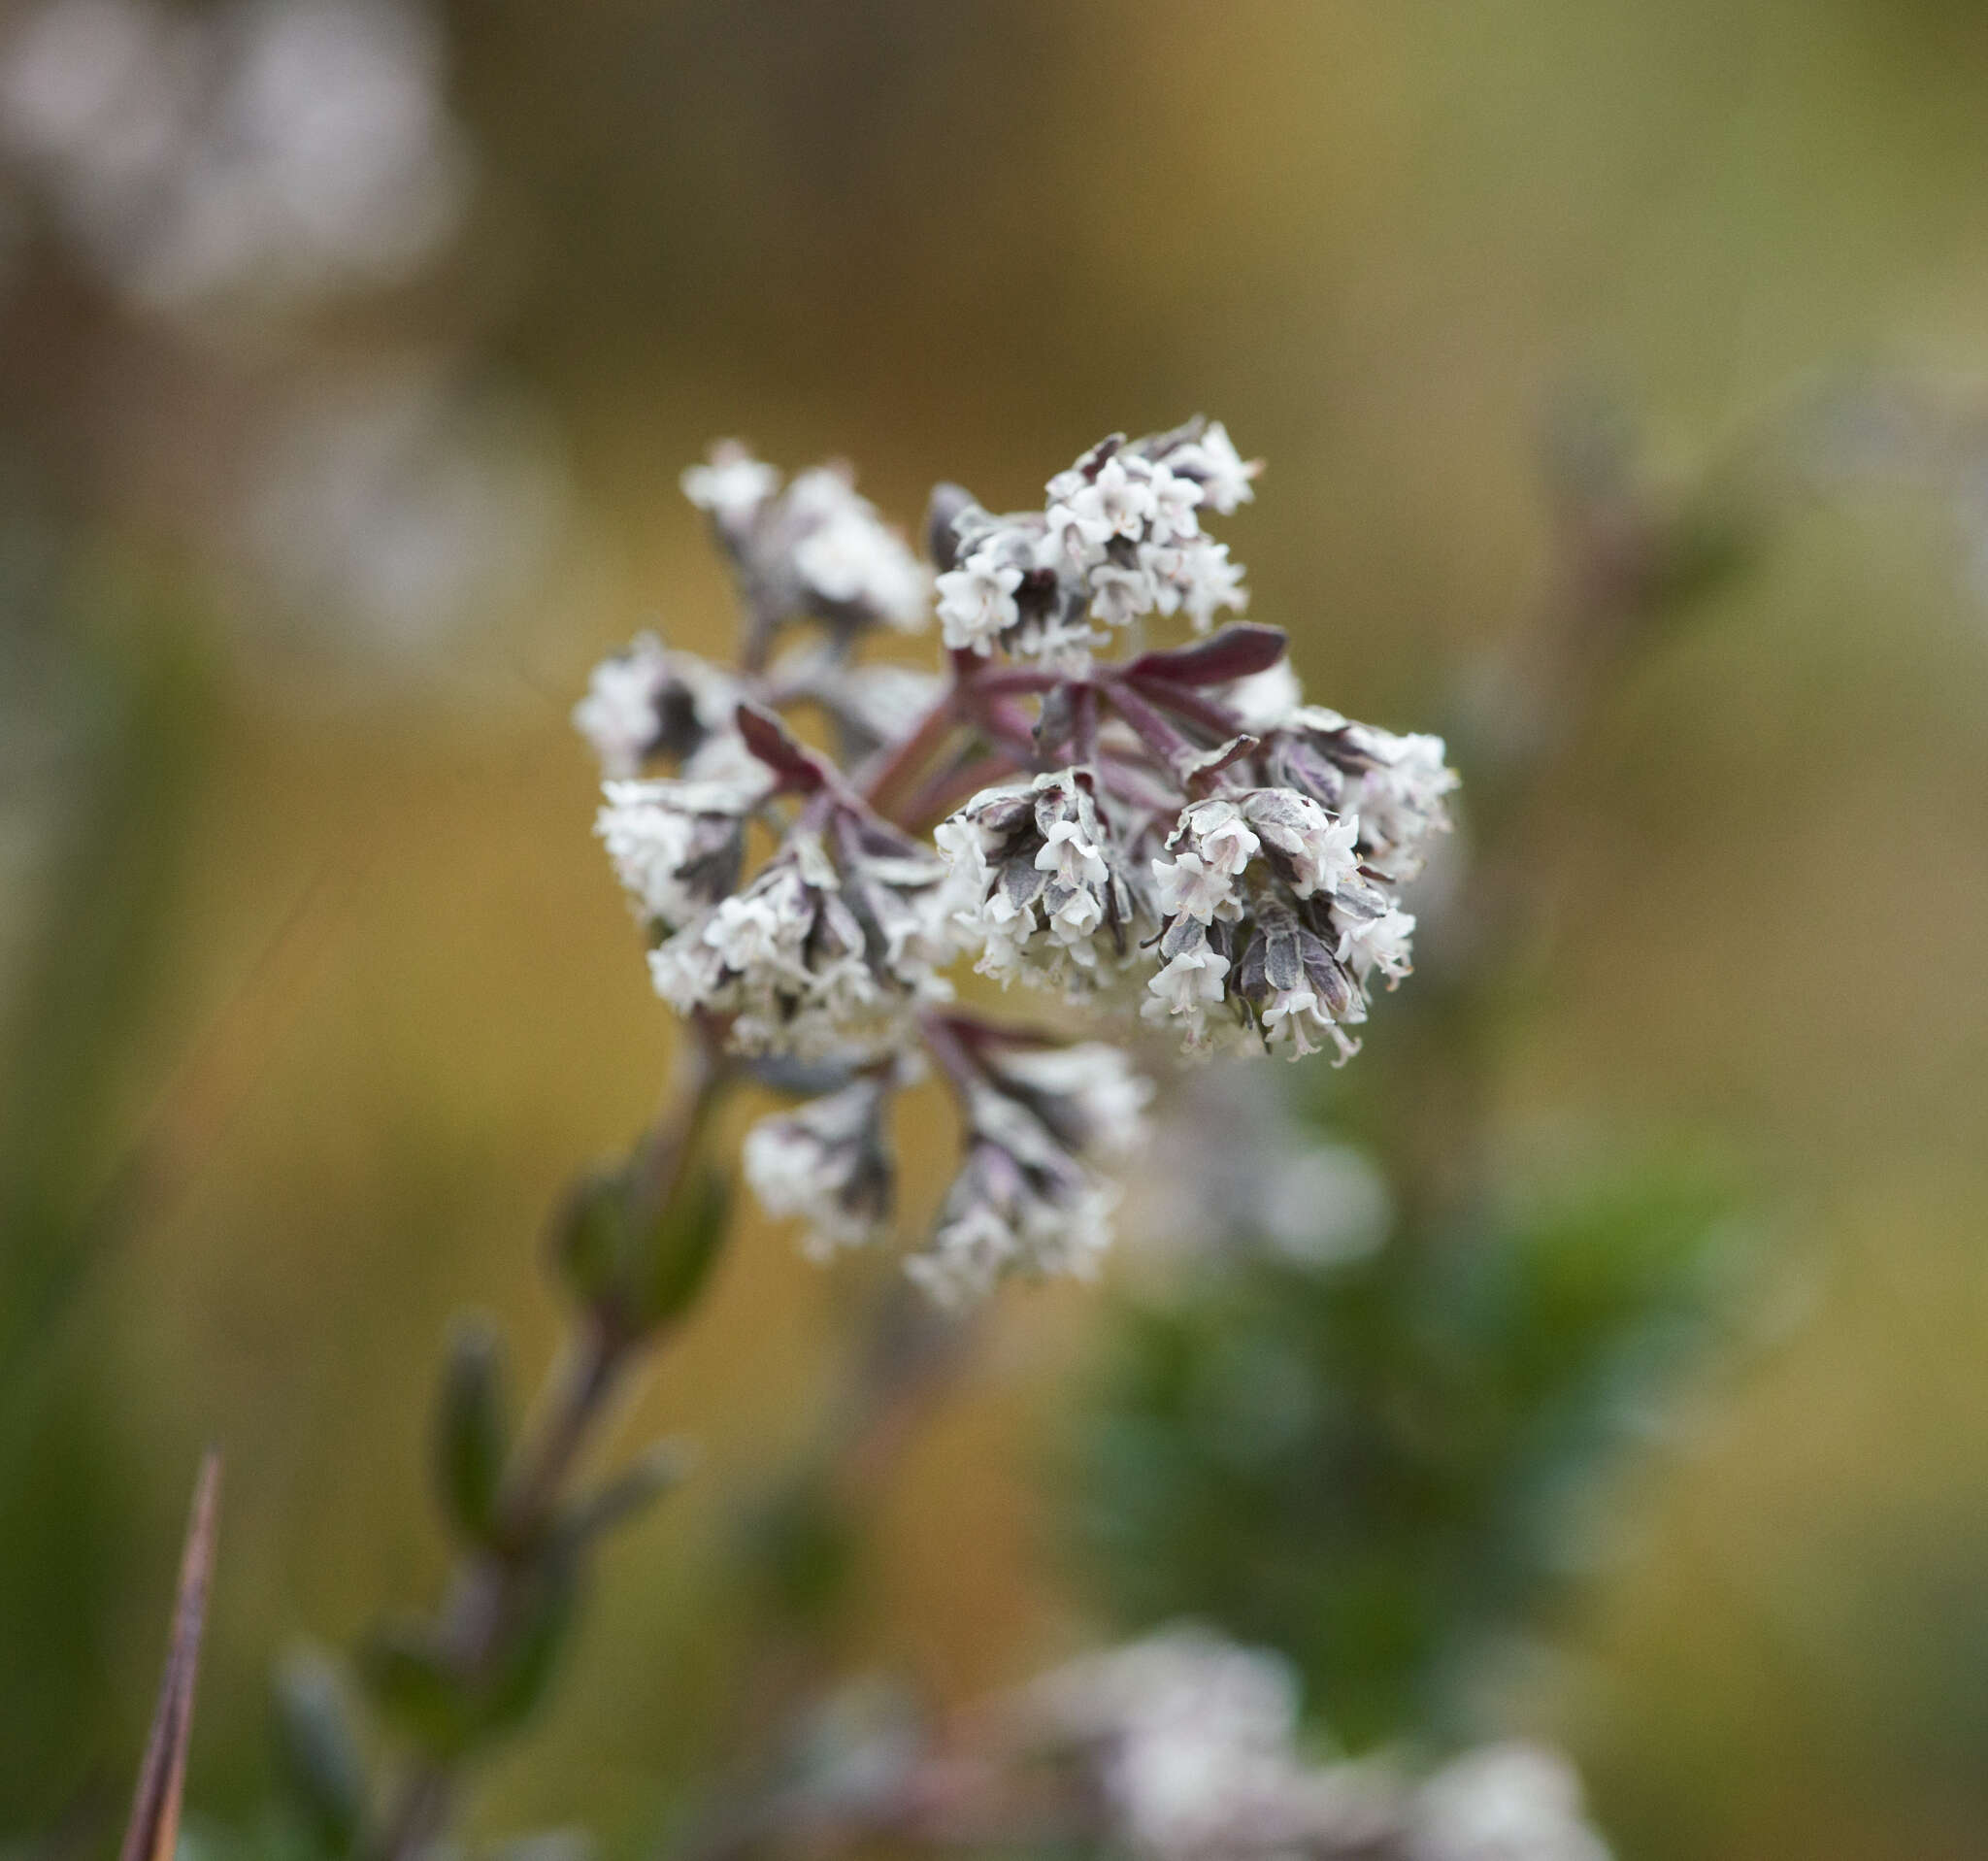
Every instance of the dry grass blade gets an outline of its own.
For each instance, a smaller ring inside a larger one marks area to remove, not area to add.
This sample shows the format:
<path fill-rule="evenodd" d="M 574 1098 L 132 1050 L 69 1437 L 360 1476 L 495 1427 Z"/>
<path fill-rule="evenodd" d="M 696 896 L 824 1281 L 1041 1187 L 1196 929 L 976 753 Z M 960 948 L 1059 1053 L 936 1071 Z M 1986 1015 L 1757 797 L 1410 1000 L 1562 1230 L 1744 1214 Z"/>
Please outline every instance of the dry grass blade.
<path fill-rule="evenodd" d="M 215 1550 L 220 1471 L 219 1454 L 210 1448 L 200 1466 L 182 1563 L 172 1636 L 159 1699 L 148 1741 L 119 1861 L 172 1861 L 176 1846 L 191 1723 L 198 1659 Z"/>

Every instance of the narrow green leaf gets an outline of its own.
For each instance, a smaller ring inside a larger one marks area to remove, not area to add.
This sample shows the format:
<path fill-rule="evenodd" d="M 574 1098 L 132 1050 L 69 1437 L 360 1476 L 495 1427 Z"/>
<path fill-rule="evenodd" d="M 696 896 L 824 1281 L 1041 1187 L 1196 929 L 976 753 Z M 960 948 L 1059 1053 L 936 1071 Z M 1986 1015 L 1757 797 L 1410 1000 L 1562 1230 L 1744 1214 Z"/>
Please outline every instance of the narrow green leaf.
<path fill-rule="evenodd" d="M 435 1450 L 435 1475 L 442 1507 L 457 1530 L 472 1544 L 488 1544 L 495 1533 L 499 1495 L 509 1452 L 509 1430 L 504 1412 L 501 1344 L 493 1324 L 473 1315 L 457 1320 L 446 1360 L 438 1406 Z"/>
<path fill-rule="evenodd" d="M 308 1648 L 291 1653 L 281 1666 L 274 1679 L 276 1737 L 280 1766 L 290 1796 L 302 1811 L 325 1851 L 342 1853 L 350 1847 L 362 1824 L 368 1802 L 367 1771 L 345 1693 L 333 1664 L 318 1650 Z"/>
<path fill-rule="evenodd" d="M 645 1332 L 680 1318 L 701 1293 L 727 1231 L 730 1198 L 727 1177 L 716 1168 L 693 1166 L 641 1240 L 633 1317 Z"/>

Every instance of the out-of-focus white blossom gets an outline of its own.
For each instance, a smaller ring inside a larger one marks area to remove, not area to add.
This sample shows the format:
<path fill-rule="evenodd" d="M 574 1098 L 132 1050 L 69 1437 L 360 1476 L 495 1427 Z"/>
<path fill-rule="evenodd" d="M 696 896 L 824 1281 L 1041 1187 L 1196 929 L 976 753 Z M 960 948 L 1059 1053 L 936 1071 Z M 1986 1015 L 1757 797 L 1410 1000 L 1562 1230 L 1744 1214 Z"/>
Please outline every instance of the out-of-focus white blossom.
<path fill-rule="evenodd" d="M 929 1248 L 907 1259 L 907 1270 L 938 1302 L 955 1309 L 984 1296 L 998 1279 L 1015 1272 L 1091 1277 L 1110 1240 L 1110 1215 L 1120 1196 L 1117 1185 L 1098 1176 L 1024 1104 L 989 1085 L 974 1093 L 968 1113 L 969 1140 L 966 1157 L 950 1187 Z"/>
<path fill-rule="evenodd" d="M 845 716 L 880 744 L 891 743 L 909 733 L 942 696 L 945 682 L 941 674 L 887 662 L 849 667 L 831 684 L 831 696 Z"/>
<path fill-rule="evenodd" d="M 813 643 L 783 654 L 769 675 L 770 685 L 795 702 L 810 702 L 822 708 L 841 728 L 845 760 L 853 762 L 907 736 L 944 695 L 947 682 L 944 676 L 928 669 L 889 662 L 852 663 L 830 643 Z"/>
<path fill-rule="evenodd" d="M 588 693 L 574 709 L 573 723 L 593 748 L 605 777 L 633 777 L 652 755 L 691 756 L 712 736 L 728 730 L 742 693 L 737 681 L 694 654 L 669 650 L 653 632 L 645 632 L 622 650 L 599 662 L 590 677 Z"/>
<path fill-rule="evenodd" d="M 739 442 L 722 442 L 713 447 L 707 462 L 686 468 L 680 478 L 681 490 L 690 503 L 727 526 L 746 522 L 779 487 L 780 476 L 777 469 L 755 458 Z"/>
<path fill-rule="evenodd" d="M 1287 1664 L 1274 1655 L 1236 1646 L 1205 1631 L 1183 1627 L 1073 1664 L 1035 1683 L 1027 1704 L 1047 1731 L 1093 1750 L 1101 1782 L 1122 1832 L 1138 1851 L 1171 1857 L 1215 1854 L 1261 1815 L 1266 1802 L 1291 1778 L 1299 1698 L 1296 1677 Z"/>
<path fill-rule="evenodd" d="M 1401 1824 L 1401 1793 L 1391 1778 L 1377 1770 L 1351 1765 L 1307 1766 L 1297 1752 L 1299 1689 L 1290 1666 L 1275 1654 L 1237 1646 L 1203 1629 L 1180 1626 L 1072 1664 L 1034 1683 L 1018 1704 L 1024 1738 L 1071 1751 L 1090 1768 L 1106 1814 L 1105 1840 L 1153 1861 L 1266 1861 L 1281 1856 L 1350 1857 L 1389 1852 L 1385 1844 Z"/>
<path fill-rule="evenodd" d="M 1230 515 L 1239 505 L 1254 499 L 1253 480 L 1262 472 L 1262 461 L 1242 461 L 1221 422 L 1211 422 L 1175 454 L 1174 469 L 1200 481 L 1208 504 L 1222 515 Z"/>
<path fill-rule="evenodd" d="M 982 1037 L 962 1057 L 976 1077 L 964 1085 L 968 1147 L 928 1248 L 907 1260 L 907 1271 L 942 1304 L 957 1308 L 985 1295 L 998 1279 L 1014 1272 L 1090 1276 L 1108 1246 L 1120 1188 L 1097 1173 L 1096 1162 L 1128 1156 L 1145 1138 L 1144 1110 L 1153 1090 L 1117 1048 L 1094 1043 L 1063 1047 Z"/>
<path fill-rule="evenodd" d="M 1536 1745 L 1510 1742 L 1466 1753 L 1425 1782 L 1415 1796 L 1408 1850 L 1411 1861 L 1608 1861 L 1609 1848 L 1586 1821 L 1579 1775 L 1560 1752 Z"/>
<path fill-rule="evenodd" d="M 740 568 L 748 598 L 769 623 L 805 612 L 842 625 L 884 624 L 900 631 L 917 631 L 925 623 L 931 578 L 900 536 L 856 490 L 848 473 L 841 467 L 817 467 L 802 472 L 779 493 L 780 475 L 735 441 L 714 446 L 707 463 L 685 471 L 680 483 L 688 500 L 711 515 Z"/>
<path fill-rule="evenodd" d="M 744 855 L 745 822 L 758 796 L 734 784 L 709 781 L 621 780 L 605 783 L 606 805 L 598 812 L 597 829 L 619 880 L 644 916 L 658 927 L 678 926 L 725 898 L 737 882 Z"/>
<path fill-rule="evenodd" d="M 899 629 L 916 629 L 924 617 L 926 577 L 900 539 L 882 525 L 870 505 L 851 494 L 849 505 L 828 516 L 795 548 L 796 572 L 821 600 L 833 606 L 870 607 Z"/>
<path fill-rule="evenodd" d="M 1242 730 L 1258 735 L 1285 722 L 1303 703 L 1302 685 L 1287 656 L 1262 672 L 1235 681 L 1220 691 L 1221 702 L 1234 714 Z"/>
<path fill-rule="evenodd" d="M 1092 1805 L 1093 1824 L 1076 1832 L 1154 1861 L 1607 1861 L 1607 1848 L 1584 1819 L 1578 1778 L 1562 1756 L 1543 1747 L 1505 1744 L 1470 1752 L 1418 1784 L 1382 1762 L 1309 1761 L 1300 1749 L 1299 1691 L 1294 1671 L 1276 1654 L 1237 1646 L 1205 1629 L 1183 1625 L 1072 1663 L 1037 1680 L 1016 1699 L 1010 1715 L 1011 1763 L 1049 1754 L 1079 1766 L 1078 1803 Z"/>
<path fill-rule="evenodd" d="M 1073 1153 L 1087 1158 L 1124 1158 L 1139 1148 L 1146 1137 L 1145 1112 L 1155 1092 L 1152 1082 L 1136 1072 L 1124 1050 L 1108 1044 L 1092 1042 L 1067 1046 L 1001 1046 L 983 1049 L 981 1060 L 1008 1095 L 1018 1100 Z"/>
<path fill-rule="evenodd" d="M 0 139 L 17 163 L 45 185 L 68 233 L 111 281 L 149 305 L 182 313 L 223 301 L 282 308 L 348 286 L 392 282 L 405 277 L 457 228 L 467 197 L 467 148 L 443 100 L 440 40 L 420 9 L 375 0 L 257 0 L 204 16 L 141 0 L 52 0 L 20 18 L 0 49 Z"/>
<path fill-rule="evenodd" d="M 792 1112 L 760 1120 L 747 1135 L 743 1151 L 744 1173 L 762 1206 L 775 1217 L 798 1217 L 809 1223 L 804 1247 L 812 1259 L 826 1259 L 841 1247 L 859 1246 L 876 1239 L 889 1221 L 894 1201 L 894 1172 L 882 1139 L 881 1116 L 892 1080 L 886 1074 L 867 1075 Z"/>

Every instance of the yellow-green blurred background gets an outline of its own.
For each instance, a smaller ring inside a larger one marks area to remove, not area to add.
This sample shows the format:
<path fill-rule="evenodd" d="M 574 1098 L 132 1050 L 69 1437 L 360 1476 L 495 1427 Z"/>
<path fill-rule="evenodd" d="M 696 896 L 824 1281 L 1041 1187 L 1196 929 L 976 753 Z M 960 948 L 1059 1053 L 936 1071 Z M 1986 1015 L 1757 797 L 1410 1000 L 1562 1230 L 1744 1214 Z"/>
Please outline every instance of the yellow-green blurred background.
<path fill-rule="evenodd" d="M 1 1502 L 0 1667 L 84 1595 L 87 1634 L 56 1650 L 99 1746 L 0 1768 L 0 1804 L 26 1830 L 134 1753 L 159 1655 L 181 1506 L 201 1441 L 226 1446 L 227 1515 L 192 1794 L 218 1818 L 255 1800 L 267 1662 L 299 1635 L 335 1643 L 438 1581 L 444 1551 L 423 1501 L 427 1391 L 450 1312 L 491 1309 L 533 1372 L 556 1336 L 537 1253 L 543 1213 L 575 1164 L 625 1145 L 663 1087 L 672 1033 L 590 830 L 593 773 L 566 719 L 592 659 L 652 621 L 678 646 L 722 649 L 727 590 L 675 479 L 713 436 L 739 433 L 782 465 L 846 455 L 870 496 L 909 525 L 939 477 L 1008 509 L 1098 434 L 1213 415 L 1270 469 L 1227 537 L 1319 700 L 1402 729 L 1435 720 L 1467 661 L 1525 626 L 1550 564 L 1538 435 L 1556 395 L 1599 388 L 1647 419 L 1660 468 L 1683 473 L 1819 377 L 1872 363 L 1988 375 L 1988 14 L 1961 0 L 1091 0 L 1024 4 L 461 0 L 433 21 L 460 196 L 447 233 L 364 283 L 271 307 L 146 293 L 74 238 L 47 168 L 15 162 L 0 264 L 0 420 L 8 501 L 6 980 L 18 1026 L 51 1004 L 108 1041 L 109 1098 L 60 1181 L 81 1206 L 142 1156 L 108 1249 L 55 1306 L 7 1396 L 17 1440 L 66 1421 Z M 1500 1086 L 1513 1146 L 1538 1155 L 1607 1131 L 1708 1139 L 1744 1161 L 1790 1269 L 1772 1346 L 1637 1486 L 1632 1547 L 1583 1612 L 1573 1677 L 1539 1711 L 1588 1766 L 1599 1811 L 1628 1855 L 1930 1857 L 1988 1853 L 1988 624 L 1951 529 L 1926 500 L 1888 496 L 1796 511 L 1752 574 L 1611 692 L 1553 795 L 1552 950 Z M 659 1766 L 699 1737 L 715 1499 L 804 1435 L 842 1292 L 750 1218 L 690 1335 L 646 1384 L 623 1437 L 684 1430 L 707 1446 L 697 1486 L 614 1544 L 557 1699 L 480 1799 L 489 1827 L 586 1819 L 620 1841 L 647 1826 Z M 850 1658 L 901 1665 L 947 1699 L 1013 1680 L 1079 1643 L 1083 1624 L 1045 1544 L 1041 1447 L 1092 1295 L 1011 1292 L 993 1346 L 921 1439 L 889 1499 Z M 414 399 L 476 444 L 454 453 L 281 477 L 292 424 Z M 75 899 L 134 917 L 128 1004 L 67 1003 L 50 980 L 49 927 Z M 37 1549 L 40 1479 L 100 1524 L 91 1565 Z M 14 1089 L 16 1112 L 61 1086 L 59 1014 Z M 92 782 L 122 747 L 127 818 L 92 840 Z M 423 567 L 427 519 L 486 567 Z"/>

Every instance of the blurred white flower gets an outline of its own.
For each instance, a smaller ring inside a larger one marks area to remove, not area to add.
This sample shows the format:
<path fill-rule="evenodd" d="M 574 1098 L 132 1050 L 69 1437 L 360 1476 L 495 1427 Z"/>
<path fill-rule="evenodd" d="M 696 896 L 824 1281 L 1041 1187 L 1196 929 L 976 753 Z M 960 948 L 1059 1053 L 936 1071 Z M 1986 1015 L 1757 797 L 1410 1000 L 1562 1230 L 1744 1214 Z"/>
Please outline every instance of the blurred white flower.
<path fill-rule="evenodd" d="M 590 677 L 588 693 L 573 709 L 573 723 L 593 748 L 606 778 L 634 776 L 651 755 L 695 756 L 716 737 L 730 732 L 741 691 L 735 680 L 692 653 L 668 649 L 654 632 L 645 632 L 622 650 L 599 662 Z M 763 766 L 756 777 L 763 787 Z"/>
<path fill-rule="evenodd" d="M 1184 1080 L 1172 1099 L 1147 1152 L 1151 1164 L 1133 1180 L 1138 1208 L 1125 1225 L 1141 1252 L 1155 1251 L 1163 1265 L 1184 1251 L 1244 1246 L 1268 1249 L 1301 1265 L 1326 1267 L 1365 1257 L 1383 1243 L 1393 1216 L 1385 1180 L 1370 1159 L 1351 1146 L 1324 1141 L 1293 1115 L 1280 1090 L 1252 1066 L 1230 1064 Z"/>
<path fill-rule="evenodd" d="M 1253 481 L 1263 470 L 1262 460 L 1243 462 L 1221 422 L 1211 422 L 1171 460 L 1174 471 L 1199 479 L 1207 504 L 1223 515 L 1231 515 L 1240 504 L 1254 500 Z"/>
<path fill-rule="evenodd" d="M 1546 1747 L 1509 1744 L 1470 1751 L 1417 1786 L 1383 1762 L 1309 1762 L 1300 1748 L 1299 1687 L 1294 1670 L 1275 1653 L 1239 1646 L 1190 1624 L 1081 1659 L 1040 1678 L 1020 1695 L 1012 1714 L 1018 1757 L 1046 1749 L 1079 1762 L 1091 1783 L 1104 1825 L 1093 1833 L 1153 1861 L 1607 1861 L 1608 1849 L 1584 1819 L 1578 1777 L 1564 1757 Z"/>
<path fill-rule="evenodd" d="M 765 627 L 807 613 L 845 632 L 881 623 L 901 632 L 920 631 L 925 622 L 932 579 L 902 537 L 854 487 L 853 476 L 845 464 L 818 466 L 800 472 L 780 494 L 780 475 L 735 440 L 714 445 L 707 463 L 687 469 L 679 482 L 687 499 L 710 515 Z"/>
<path fill-rule="evenodd" d="M 471 624 L 512 612 L 535 595 L 566 523 L 569 487 L 555 445 L 525 409 L 503 400 L 456 393 L 425 368 L 385 369 L 333 382 L 302 398 L 251 459 L 244 494 L 243 540 L 249 565 L 289 613 L 316 626 L 340 625 L 391 653 L 417 657 Z"/>
<path fill-rule="evenodd" d="M 712 448 L 707 462 L 684 469 L 679 481 L 684 496 L 693 506 L 712 515 L 722 525 L 743 523 L 779 487 L 780 476 L 777 469 L 759 460 L 738 442 L 720 442 Z"/>
<path fill-rule="evenodd" d="M 1509 1742 L 1468 1752 L 1424 1783 L 1416 1794 L 1408 1851 L 1413 1861 L 1608 1861 L 1609 1848 L 1585 1821 L 1579 1777 L 1562 1753 L 1540 1745 Z"/>
<path fill-rule="evenodd" d="M 217 306 L 289 310 L 345 288 L 389 284 L 405 280 L 455 232 L 469 198 L 469 149 L 444 101 L 441 40 L 425 12 L 387 0 L 259 0 L 214 15 L 192 15 L 147 0 L 51 0 L 17 25 L 0 50 L 0 144 L 48 195 L 57 223 L 107 280 L 151 308 L 187 314 Z"/>
<path fill-rule="evenodd" d="M 743 1170 L 763 1209 L 776 1217 L 800 1217 L 809 1224 L 803 1247 L 811 1258 L 823 1261 L 841 1247 L 859 1246 L 874 1240 L 889 1222 L 894 1199 L 894 1171 L 882 1140 L 881 1114 L 895 1078 L 888 1074 L 863 1077 L 794 1111 L 761 1120 L 747 1135 L 743 1151 Z"/>

